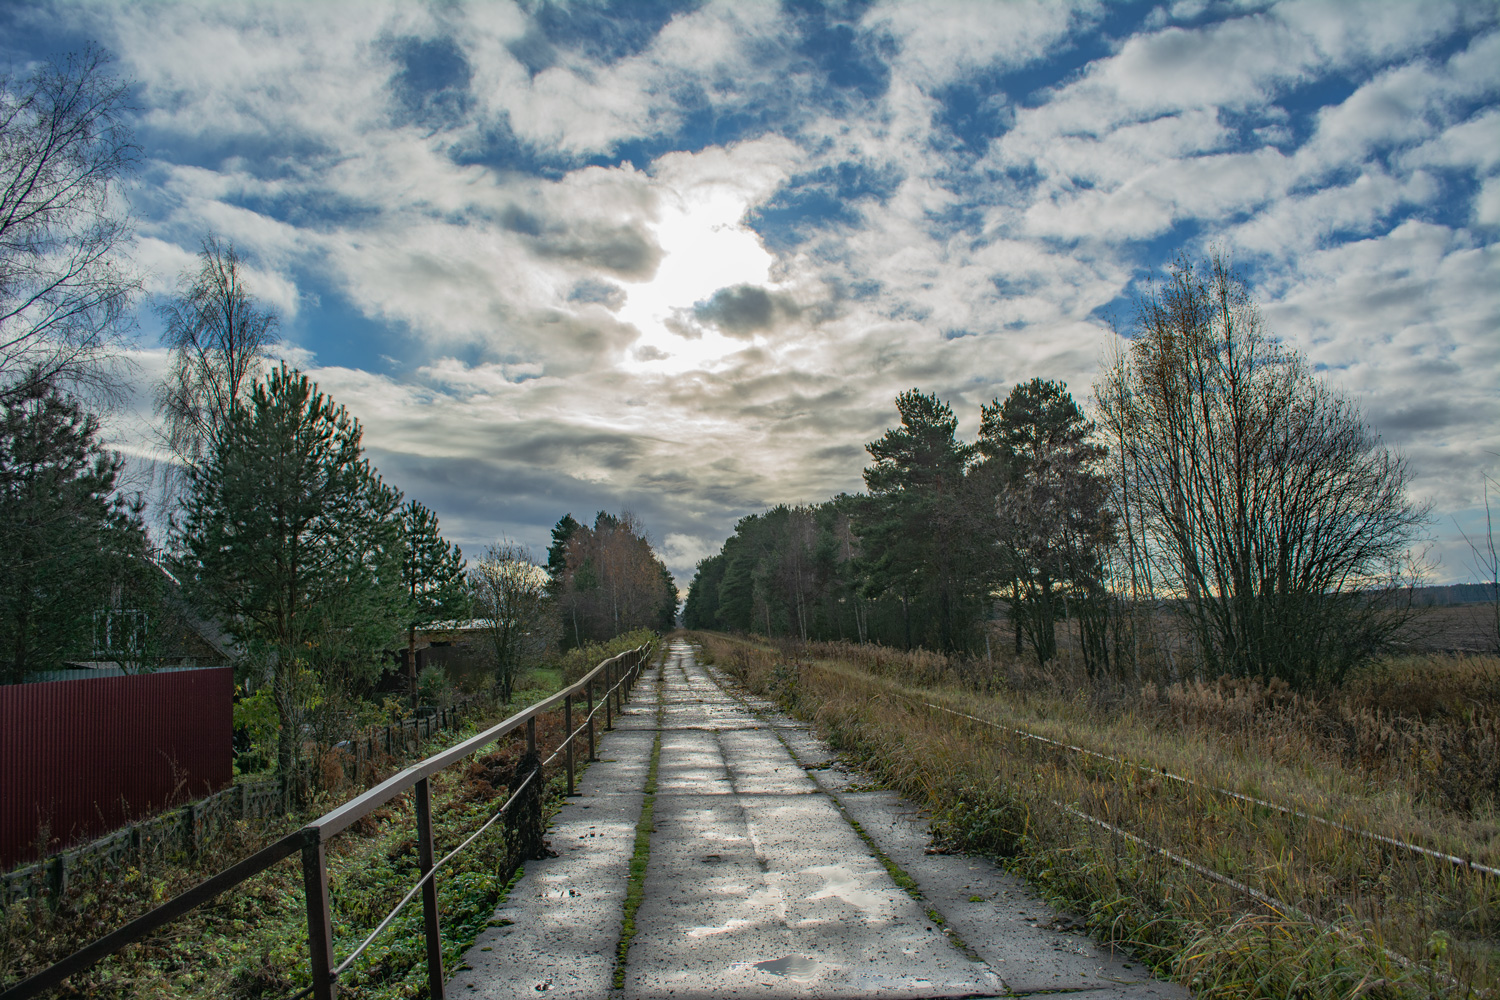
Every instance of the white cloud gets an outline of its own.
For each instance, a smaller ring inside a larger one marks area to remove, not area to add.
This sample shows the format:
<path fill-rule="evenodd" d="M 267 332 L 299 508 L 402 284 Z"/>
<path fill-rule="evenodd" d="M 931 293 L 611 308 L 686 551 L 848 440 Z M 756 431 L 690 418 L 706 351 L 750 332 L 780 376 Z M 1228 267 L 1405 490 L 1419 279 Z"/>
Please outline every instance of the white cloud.
<path fill-rule="evenodd" d="M 1274 16 L 1311 40 L 1319 55 L 1339 67 L 1397 57 L 1419 51 L 1436 40 L 1450 34 L 1474 14 L 1473 6 L 1450 0 L 1435 0 L 1418 4 L 1397 0 L 1367 0 L 1355 8 L 1319 0 L 1284 0 L 1273 8 Z"/>
<path fill-rule="evenodd" d="M 893 420 L 892 397 L 915 384 L 951 399 L 970 434 L 980 405 L 1033 374 L 1066 379 L 1081 398 L 1111 336 L 1100 315 L 1122 306 L 1143 271 L 1217 243 L 1251 267 L 1274 327 L 1310 353 L 1422 470 L 1424 496 L 1464 504 L 1476 448 L 1494 448 L 1497 299 L 1500 37 L 1487 4 L 1345 4 L 1297 0 L 1272 5 L 1175 3 L 1134 26 L 1101 4 L 878 2 L 860 15 L 848 57 L 881 60 L 865 89 L 841 86 L 778 5 L 719 2 L 692 9 L 603 60 L 594 39 L 548 39 L 520 4 L 60 5 L 25 23 L 105 39 L 139 83 L 149 161 L 134 197 L 142 216 L 138 258 L 165 292 L 211 228 L 255 255 L 254 288 L 306 334 L 284 350 L 362 419 L 383 472 L 437 509 L 469 548 L 507 533 L 540 548 L 558 515 L 632 506 L 659 534 L 680 575 L 718 543 L 736 517 L 769 502 L 815 500 L 858 485 L 864 445 Z M 409 39 L 461 51 L 469 82 L 445 116 L 410 115 L 395 84 Z M 400 344 L 371 347 L 369 371 L 337 366 L 312 289 L 329 289 Z M 986 149 L 963 148 L 943 126 L 945 87 L 979 88 L 1001 78 L 1019 89 L 979 95 L 998 135 Z M 764 318 L 735 331 L 694 307 L 726 288 L 765 299 Z M 747 213 L 770 206 L 801 221 L 800 240 L 761 239 Z M 635 164 L 582 165 L 629 148 Z M 1313 110 L 1325 89 L 1353 86 L 1347 97 Z M 128 435 L 150 429 L 139 405 Z M 409 366 L 398 378 L 377 349 Z"/>
<path fill-rule="evenodd" d="M 1251 15 L 1200 28 L 1169 27 L 1152 34 L 1127 39 L 1116 56 L 1096 64 L 1077 87 L 1081 93 L 1102 92 L 1113 96 L 1115 105 L 1143 113 L 1212 106 L 1234 108 L 1264 102 L 1273 86 L 1303 78 L 1314 59 L 1306 40 L 1270 18 Z"/>
<path fill-rule="evenodd" d="M 1445 507 L 1472 505 L 1480 485 L 1475 470 L 1486 466 L 1485 454 L 1500 451 L 1500 398 L 1495 394 L 1494 373 L 1500 370 L 1500 343 L 1493 334 L 1500 315 L 1500 255 L 1494 246 L 1477 247 L 1443 226 L 1407 221 L 1384 235 L 1300 255 L 1281 275 L 1285 285 L 1266 312 L 1273 329 L 1307 352 L 1335 384 L 1359 398 L 1376 431 L 1406 452 L 1418 473 L 1417 492 Z"/>
<path fill-rule="evenodd" d="M 1448 127 L 1428 141 L 1402 155 L 1399 161 L 1406 167 L 1436 166 L 1455 168 L 1470 168 L 1481 174 L 1492 172 L 1500 163 L 1500 111 L 1486 110 L 1467 120 Z"/>
<path fill-rule="evenodd" d="M 1435 196 L 1437 189 L 1430 177 L 1421 171 L 1403 179 L 1373 169 L 1361 173 L 1348 183 L 1292 194 L 1267 207 L 1247 221 L 1223 231 L 1230 245 L 1263 255 L 1291 258 L 1300 253 L 1318 249 L 1330 239 L 1369 234 L 1403 204 L 1422 204 Z"/>
<path fill-rule="evenodd" d="M 1473 208 L 1473 218 L 1476 224 L 1487 226 L 1500 226 L 1500 177 L 1489 177 L 1484 181 L 1474 199 Z"/>
<path fill-rule="evenodd" d="M 977 71 L 998 68 L 1013 69 L 1036 62 L 1065 38 L 1068 31 L 1098 16 L 1101 6 L 1092 0 L 1070 3 L 1029 0 L 1000 4 L 979 0 L 919 0 L 915 2 L 893 0 L 875 5 L 861 18 L 863 27 L 888 33 L 897 39 L 901 53 L 896 61 L 897 70 L 926 88 L 937 87 Z"/>

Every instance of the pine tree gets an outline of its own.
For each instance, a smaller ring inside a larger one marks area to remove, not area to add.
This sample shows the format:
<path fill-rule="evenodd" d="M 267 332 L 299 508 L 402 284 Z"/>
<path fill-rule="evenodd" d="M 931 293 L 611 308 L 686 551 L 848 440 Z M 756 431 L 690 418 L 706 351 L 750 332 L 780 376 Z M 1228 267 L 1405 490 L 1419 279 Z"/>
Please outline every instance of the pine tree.
<path fill-rule="evenodd" d="M 297 733 L 310 706 L 324 695 L 353 693 L 377 674 L 379 651 L 389 646 L 414 613 L 402 577 L 401 493 L 385 485 L 362 454 L 360 425 L 305 376 L 284 366 L 254 386 L 247 404 L 232 411 L 202 463 L 193 467 L 178 530 L 179 571 L 189 598 L 215 615 L 228 633 L 242 643 L 272 685 L 280 725 L 276 767 L 286 781 L 299 751 Z"/>
<path fill-rule="evenodd" d="M 157 574 L 147 559 L 148 547 L 139 509 L 117 493 L 117 481 L 124 459 L 98 444 L 98 422 L 71 400 L 45 387 L 36 387 L 0 406 L 0 537 L 6 540 L 6 572 L 0 575 L 0 679 L 17 684 L 31 671 L 57 668 L 67 656 L 91 656 L 95 613 L 106 612 L 115 595 L 146 588 Z"/>
<path fill-rule="evenodd" d="M 945 652 L 965 649 L 984 601 L 986 561 L 974 543 L 976 509 L 965 476 L 975 448 L 955 438 L 957 422 L 948 404 L 912 388 L 895 400 L 902 424 L 866 447 L 876 463 L 863 471 L 869 497 L 860 505 L 858 532 L 871 556 L 865 564 L 869 595 L 891 594 L 901 599 L 904 643 L 909 649 L 924 638 L 914 632 L 914 621 L 930 617 L 936 625 L 936 645 Z"/>
<path fill-rule="evenodd" d="M 402 543 L 402 585 L 408 597 L 412 616 L 408 623 L 408 639 L 406 668 L 410 695 L 413 707 L 417 705 L 416 632 L 418 628 L 438 621 L 459 619 L 467 616 L 470 604 L 463 556 L 460 549 L 440 536 L 437 514 L 416 501 L 410 501 L 400 508 Z"/>
<path fill-rule="evenodd" d="M 1108 489 L 1099 468 L 1106 451 L 1092 439 L 1094 427 L 1062 383 L 1038 378 L 1016 386 L 1004 401 L 982 407 L 978 446 L 986 461 L 973 475 L 984 482 L 995 506 L 994 534 L 1011 593 L 1011 614 L 1018 641 L 1023 633 L 1029 638 L 1040 664 L 1056 656 L 1056 623 L 1068 609 L 1082 616 L 1085 658 L 1090 668 L 1098 667 L 1104 646 L 1096 612 L 1103 601 L 1102 552 L 1113 539 L 1113 516 L 1108 509 Z"/>

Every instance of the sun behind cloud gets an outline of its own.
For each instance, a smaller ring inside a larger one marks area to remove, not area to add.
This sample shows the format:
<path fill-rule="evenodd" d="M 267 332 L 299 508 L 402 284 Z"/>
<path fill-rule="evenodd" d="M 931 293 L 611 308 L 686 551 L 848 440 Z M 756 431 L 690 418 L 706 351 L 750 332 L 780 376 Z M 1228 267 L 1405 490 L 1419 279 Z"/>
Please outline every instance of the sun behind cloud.
<path fill-rule="evenodd" d="M 669 154 L 654 165 L 659 215 L 652 228 L 663 257 L 650 280 L 626 285 L 626 301 L 617 316 L 640 329 L 641 336 L 627 369 L 670 374 L 713 368 L 722 359 L 744 348 L 746 342 L 693 319 L 693 308 L 727 287 L 768 284 L 776 259 L 747 221 L 750 211 L 772 193 L 785 176 L 797 150 L 780 139 L 707 150 L 697 155 Z"/>
<path fill-rule="evenodd" d="M 150 295 L 162 294 L 208 230 L 234 241 L 256 264 L 254 291 L 281 312 L 287 349 L 359 419 L 386 478 L 436 510 L 466 548 L 506 534 L 543 548 L 559 515 L 629 507 L 662 539 L 681 582 L 744 514 L 778 502 L 814 501 L 860 487 L 865 445 L 894 420 L 894 395 L 915 385 L 952 401 L 963 434 L 973 434 L 980 406 L 1032 376 L 1064 380 L 1081 400 L 1146 283 L 1177 255 L 1223 248 L 1247 274 L 1275 332 L 1311 358 L 1334 387 L 1358 397 L 1375 430 L 1410 458 L 1419 496 L 1436 504 L 1443 577 L 1463 575 L 1466 549 L 1452 524 L 1481 525 L 1481 474 L 1496 470 L 1500 358 L 1500 9 L 1490 0 L 1133 4 L 895 0 L 865 4 L 627 3 L 555 5 L 334 0 L 313 4 L 89 4 L 38 0 L 0 6 L 0 60 L 19 66 L 93 37 L 115 54 L 138 94 L 142 181 L 130 193 Z M 143 304 L 136 402 L 111 418 L 112 443 L 138 456 L 151 454 L 150 381 L 161 368 L 150 298 Z"/>

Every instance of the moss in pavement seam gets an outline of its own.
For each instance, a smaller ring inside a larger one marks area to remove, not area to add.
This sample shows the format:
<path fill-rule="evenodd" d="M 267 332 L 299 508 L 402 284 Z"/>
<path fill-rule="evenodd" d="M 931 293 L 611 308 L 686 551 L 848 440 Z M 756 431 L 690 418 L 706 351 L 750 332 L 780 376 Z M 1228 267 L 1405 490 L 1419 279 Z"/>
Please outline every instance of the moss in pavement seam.
<path fill-rule="evenodd" d="M 635 917 L 644 899 L 644 882 L 650 855 L 650 837 L 654 830 L 653 815 L 662 740 L 663 700 L 663 687 L 659 683 L 657 691 L 657 727 L 644 792 L 643 805 L 636 829 L 634 851 L 630 862 L 620 941 L 617 946 L 616 960 L 612 983 L 613 989 L 624 989 L 628 949 L 636 933 Z M 661 671 L 665 675 L 665 661 Z"/>
<path fill-rule="evenodd" d="M 940 912 L 927 903 L 916 881 L 898 864 L 876 845 L 874 841 L 857 821 L 847 811 L 837 795 L 825 792 L 833 802 L 840 813 L 885 868 L 894 882 L 914 900 L 923 905 L 924 912 L 932 923 L 940 928 L 950 943 L 971 962 L 983 962 L 982 958 L 961 936 L 956 930 L 949 926 Z"/>
<path fill-rule="evenodd" d="M 915 880 L 881 849 L 847 810 L 838 795 L 826 789 L 822 789 L 845 820 L 858 835 L 885 868 L 893 881 L 915 901 L 922 904 L 926 915 L 956 949 L 972 962 L 982 962 L 983 958 L 946 921 L 942 914 L 927 903 Z M 745 700 L 732 692 L 710 671 L 709 676 L 725 693 L 738 702 L 749 713 L 759 719 L 761 714 Z M 795 762 L 800 765 L 802 761 L 774 724 L 766 726 Z"/>

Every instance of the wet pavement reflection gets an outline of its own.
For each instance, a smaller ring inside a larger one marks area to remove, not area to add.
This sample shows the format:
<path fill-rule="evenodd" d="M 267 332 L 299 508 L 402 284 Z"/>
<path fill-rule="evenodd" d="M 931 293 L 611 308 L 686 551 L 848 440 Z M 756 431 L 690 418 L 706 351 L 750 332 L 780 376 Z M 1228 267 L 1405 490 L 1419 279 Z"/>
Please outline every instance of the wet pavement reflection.
<path fill-rule="evenodd" d="M 528 864 L 524 875 L 453 979 L 450 997 L 525 995 L 659 997 L 977 997 L 1064 990 L 1079 998 L 1186 997 L 1175 987 L 1153 982 L 1085 940 L 1012 920 L 1016 909 L 1044 910 L 1002 872 L 962 857 L 925 858 L 925 819 L 889 792 L 858 793 L 815 736 L 765 703 L 746 698 L 678 641 L 636 687 L 632 702 L 580 783 L 580 796 L 564 806 L 549 836 L 560 857 Z M 659 729 L 661 742 L 649 859 L 622 991 L 611 990 L 627 875 L 653 741 Z M 918 900 L 896 885 L 884 862 L 850 823 L 856 816 L 883 852 L 915 877 L 926 898 Z M 931 919 L 966 905 L 958 920 L 972 949 L 964 951 L 949 937 L 953 919 Z M 990 906 L 976 921 L 972 900 L 981 883 Z"/>

